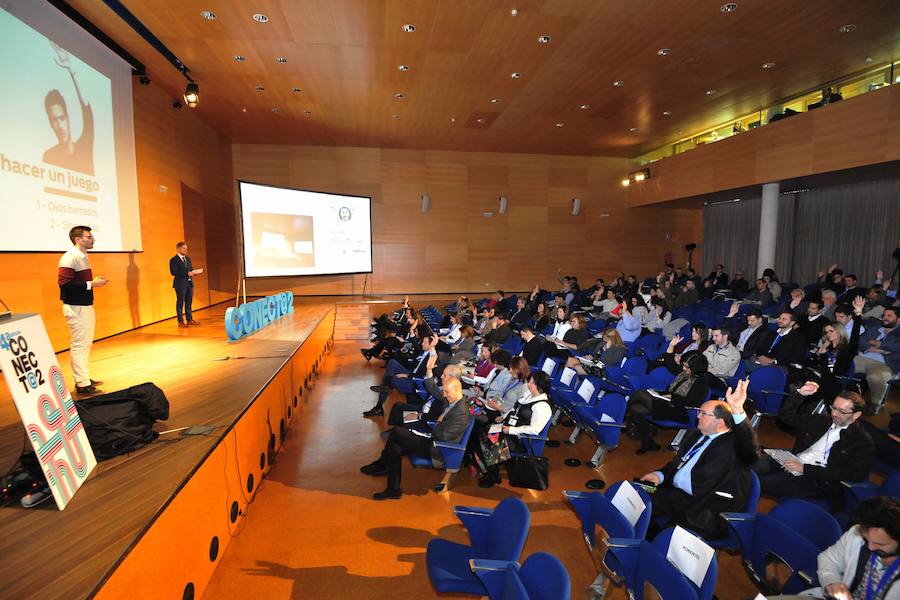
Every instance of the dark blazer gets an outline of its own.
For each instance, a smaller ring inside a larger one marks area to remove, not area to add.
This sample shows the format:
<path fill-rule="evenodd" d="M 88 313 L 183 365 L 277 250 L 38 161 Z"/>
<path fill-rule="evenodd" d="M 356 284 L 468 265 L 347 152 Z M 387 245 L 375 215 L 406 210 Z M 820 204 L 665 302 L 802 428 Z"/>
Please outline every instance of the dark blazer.
<path fill-rule="evenodd" d="M 777 336 L 770 338 L 769 347 L 761 348 L 764 352 L 759 356 L 766 356 L 775 360 L 776 364 L 786 367 L 790 364 L 795 363 L 803 363 L 808 352 L 806 339 L 798 329 L 795 328 L 787 334 L 783 336 L 773 348 L 771 346 Z"/>
<path fill-rule="evenodd" d="M 843 495 L 841 481 L 866 481 L 874 464 L 875 450 L 874 441 L 857 421 L 843 430 L 829 453 L 826 466 L 804 465 L 803 477 L 809 477 L 817 483 L 834 508 L 840 508 L 843 504 Z M 796 437 L 792 450 L 794 454 L 801 453 L 810 447 L 825 434 L 832 424 L 832 419 L 825 414 L 801 414 L 801 407 L 806 398 L 795 391 L 783 403 L 778 416 L 779 421 L 795 429 Z"/>
<path fill-rule="evenodd" d="M 484 336 L 485 341 L 489 343 L 504 344 L 513 336 L 512 331 L 508 323 L 505 323 L 492 330 Z"/>
<path fill-rule="evenodd" d="M 170 259 L 169 267 L 170 271 L 173 276 L 173 283 L 172 287 L 176 289 L 185 289 L 194 283 L 188 273 L 193 269 L 192 263 L 190 257 L 186 255 L 184 261 L 177 254 Z"/>
<path fill-rule="evenodd" d="M 749 424 L 748 418 L 731 431 L 722 434 L 710 442 L 691 471 L 692 496 L 688 496 L 682 491 L 672 487 L 672 482 L 684 455 L 689 451 L 702 435 L 699 430 L 692 430 L 685 435 L 673 460 L 658 470 L 665 476 L 661 489 L 671 489 L 670 493 L 658 494 L 653 498 L 654 506 L 657 502 L 670 503 L 669 508 L 673 509 L 675 522 L 696 532 L 709 540 L 724 535 L 725 525 L 719 516 L 721 512 L 741 511 L 745 509 L 750 486 L 750 466 L 756 461 L 758 448 L 755 433 Z M 730 499 L 716 492 L 731 495 Z"/>
<path fill-rule="evenodd" d="M 543 352 L 543 347 L 545 340 L 542 336 L 535 335 L 530 341 L 524 344 L 522 351 L 522 355 L 526 360 L 530 366 L 539 366 L 538 362 Z"/>
<path fill-rule="evenodd" d="M 769 348 L 776 334 L 772 331 L 763 323 L 751 335 L 746 342 L 744 348 L 741 352 L 742 359 L 747 359 L 753 356 L 764 354 Z M 733 327 L 731 340 L 733 338 L 735 345 L 738 341 L 740 332 L 746 329 L 746 325 L 735 327 L 726 318 L 726 326 Z"/>
<path fill-rule="evenodd" d="M 888 353 L 884 354 L 885 362 L 895 373 L 900 372 L 900 326 L 896 326 L 890 331 L 882 342 L 880 348 Z M 880 334 L 880 327 L 874 326 L 869 328 L 859 337 L 858 346 L 859 352 L 863 353 L 869 350 L 869 340 L 876 340 Z"/>
<path fill-rule="evenodd" d="M 441 421 L 436 424 L 433 430 L 433 440 L 459 443 L 472 417 L 468 410 L 468 406 L 465 401 L 461 400 L 453 404 L 453 405 Z M 432 445 L 431 452 L 432 464 L 437 468 L 443 468 L 443 457 L 438 447 Z"/>
<path fill-rule="evenodd" d="M 824 327 L 829 321 L 824 315 L 820 315 L 817 319 L 811 321 L 808 315 L 804 314 L 797 319 L 798 328 L 804 336 L 808 345 L 816 345 L 822 336 Z"/>
<path fill-rule="evenodd" d="M 513 310 L 509 320 L 511 326 L 515 329 L 520 329 L 522 325 L 531 320 L 531 314 L 527 307 L 520 310 L 516 309 Z"/>

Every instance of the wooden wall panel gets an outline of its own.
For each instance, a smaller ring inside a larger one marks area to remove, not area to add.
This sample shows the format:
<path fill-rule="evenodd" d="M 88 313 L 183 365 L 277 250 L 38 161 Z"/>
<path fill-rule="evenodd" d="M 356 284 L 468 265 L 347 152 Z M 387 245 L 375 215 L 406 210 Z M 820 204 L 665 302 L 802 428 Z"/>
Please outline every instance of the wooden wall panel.
<path fill-rule="evenodd" d="M 678 251 L 687 241 L 698 241 L 702 215 L 700 209 L 630 209 L 625 206 L 626 193 L 618 183 L 629 161 L 616 158 L 495 153 L 237 144 L 233 146 L 235 178 L 309 189 L 345 193 L 366 189 L 373 199 L 373 274 L 365 275 L 248 279 L 248 293 L 265 294 L 288 288 L 301 295 L 361 293 L 364 281 L 370 294 L 463 292 L 479 296 L 498 290 L 528 290 L 536 283 L 555 289 L 557 268 L 587 281 L 623 270 L 645 276 L 659 270 L 664 253 L 671 250 L 680 262 Z M 508 213 L 499 215 L 499 196 L 509 198 Z M 582 199 L 581 215 L 572 216 L 572 198 Z M 421 195 L 427 193 L 431 199 L 428 213 L 421 213 Z"/>
<path fill-rule="evenodd" d="M 885 88 L 779 121 L 770 125 L 652 163 L 650 167 L 652 178 L 643 183 L 630 186 L 627 190 L 627 206 L 644 206 L 748 186 L 892 161 L 900 160 L 900 137 L 896 133 L 900 128 L 900 86 L 894 85 Z"/>
<path fill-rule="evenodd" d="M 170 96 L 156 86 L 140 86 L 136 81 L 133 87 L 136 159 L 143 252 L 92 254 L 91 261 L 95 274 L 107 277 L 111 283 L 94 294 L 97 313 L 96 338 L 102 338 L 175 315 L 175 297 L 168 268 L 168 259 L 173 255 L 175 242 L 186 238 L 184 215 L 189 213 L 193 222 L 187 229 L 196 239 L 187 239 L 189 248 L 205 259 L 206 285 L 225 272 L 232 281 L 236 280 L 236 265 L 234 257 L 234 193 L 231 181 L 231 142 L 216 132 L 190 110 L 173 110 Z M 0 287 L 3 299 L 14 312 L 38 312 L 43 316 L 55 350 L 69 347 L 69 333 L 62 315 L 56 276 L 58 258 L 70 245 L 64 232 L 60 237 L 60 253 L 0 253 Z M 204 198 L 202 206 L 183 209 L 182 181 Z M 206 252 L 202 233 L 208 225 L 214 225 L 229 239 L 210 239 L 217 251 Z M 214 294 L 204 291 L 195 295 L 194 308 L 206 306 L 211 295 L 220 300 L 228 295 L 217 288 Z M 218 223 L 205 223 L 210 213 L 217 215 Z"/>

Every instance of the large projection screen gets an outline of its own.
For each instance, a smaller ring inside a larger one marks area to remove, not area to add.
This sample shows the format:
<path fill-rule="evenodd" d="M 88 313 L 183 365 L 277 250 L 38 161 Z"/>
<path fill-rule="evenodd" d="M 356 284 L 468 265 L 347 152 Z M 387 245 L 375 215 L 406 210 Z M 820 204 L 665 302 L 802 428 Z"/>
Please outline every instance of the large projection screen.
<path fill-rule="evenodd" d="M 36 0 L 0 0 L 0 84 L 0 201 L 3 217 L 0 221 L 0 251 L 63 251 L 71 247 L 67 231 L 78 224 L 91 227 L 96 239 L 95 251 L 138 251 L 142 250 L 135 159 L 131 68 L 122 59 L 47 2 Z"/>
<path fill-rule="evenodd" d="M 371 218 L 371 197 L 365 197 L 286 188 L 239 181 L 243 236 L 243 251 L 246 277 L 260 277 L 368 273 L 372 272 Z"/>

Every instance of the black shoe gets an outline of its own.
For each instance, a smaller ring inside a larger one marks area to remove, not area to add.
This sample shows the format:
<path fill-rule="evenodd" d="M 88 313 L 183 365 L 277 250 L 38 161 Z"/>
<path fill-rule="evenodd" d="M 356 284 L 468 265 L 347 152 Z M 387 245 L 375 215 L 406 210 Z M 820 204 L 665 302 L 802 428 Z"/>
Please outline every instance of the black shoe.
<path fill-rule="evenodd" d="M 360 349 L 361 354 L 362 354 L 367 361 L 368 362 L 372 357 L 368 349 Z"/>
<path fill-rule="evenodd" d="M 387 470 L 384 465 L 384 463 L 379 460 L 377 460 L 360 468 L 360 472 L 367 475 L 374 476 L 382 476 L 387 475 Z"/>
<path fill-rule="evenodd" d="M 498 474 L 494 474 L 488 473 L 479 479 L 478 487 L 485 488 L 489 488 L 502 482 Z"/>
<path fill-rule="evenodd" d="M 377 393 L 388 392 L 391 390 L 391 387 L 387 385 L 372 385 L 374 386 L 370 386 L 370 390 Z"/>
<path fill-rule="evenodd" d="M 104 393 L 101 390 L 92 384 L 87 386 L 76 386 L 75 390 L 77 394 L 85 397 Z"/>
<path fill-rule="evenodd" d="M 363 417 L 372 417 L 383 416 L 384 414 L 383 408 L 379 406 L 376 406 L 371 409 L 363 413 Z"/>
<path fill-rule="evenodd" d="M 661 446 L 651 439 L 643 441 L 640 448 L 635 453 L 641 455 L 649 452 L 653 452 L 661 450 Z"/>
<path fill-rule="evenodd" d="M 378 501 L 388 499 L 400 499 L 403 494 L 402 489 L 392 489 L 388 488 L 381 492 L 373 493 L 373 499 Z"/>
<path fill-rule="evenodd" d="M 103 384 L 103 381 L 100 381 L 91 379 L 90 381 L 90 385 L 93 386 L 99 386 Z"/>

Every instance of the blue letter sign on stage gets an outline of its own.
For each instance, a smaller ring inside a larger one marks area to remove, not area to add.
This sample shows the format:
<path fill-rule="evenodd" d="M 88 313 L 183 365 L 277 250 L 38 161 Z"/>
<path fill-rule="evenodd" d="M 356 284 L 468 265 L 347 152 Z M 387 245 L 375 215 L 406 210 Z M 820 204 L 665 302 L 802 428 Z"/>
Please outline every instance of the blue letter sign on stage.
<path fill-rule="evenodd" d="M 227 334 L 230 340 L 235 341 L 268 325 L 273 321 L 288 314 L 293 312 L 293 292 L 286 291 L 235 307 L 229 307 L 225 314 L 225 325 Z"/>

